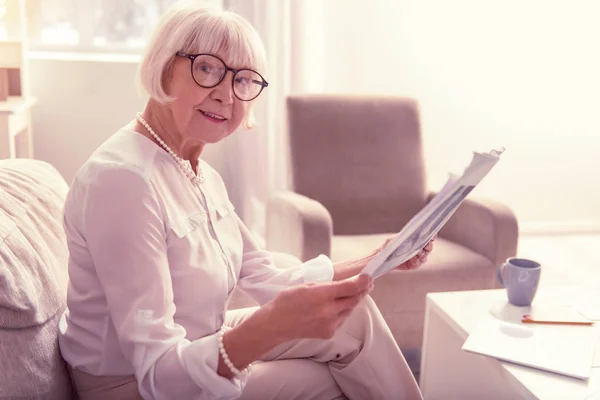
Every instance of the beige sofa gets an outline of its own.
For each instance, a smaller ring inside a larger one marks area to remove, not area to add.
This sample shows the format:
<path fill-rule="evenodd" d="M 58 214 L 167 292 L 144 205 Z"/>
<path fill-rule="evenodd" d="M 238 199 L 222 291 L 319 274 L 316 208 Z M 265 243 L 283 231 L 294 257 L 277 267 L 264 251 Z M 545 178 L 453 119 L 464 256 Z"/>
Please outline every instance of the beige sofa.
<path fill-rule="evenodd" d="M 322 253 L 336 261 L 364 256 L 379 246 L 423 207 L 433 194 L 427 187 L 418 104 L 414 99 L 397 97 L 332 95 L 296 95 L 288 98 L 287 108 L 293 191 L 276 193 L 270 200 L 267 211 L 267 249 L 295 255 L 303 261 Z M 424 321 L 425 297 L 428 292 L 497 288 L 495 267 L 507 258 L 516 254 L 518 238 L 517 220 L 509 208 L 499 203 L 470 196 L 441 231 L 426 265 L 415 271 L 396 271 L 377 279 L 372 294 L 414 372 L 418 372 Z M 451 135 L 451 128 L 439 134 Z"/>
<path fill-rule="evenodd" d="M 58 172 L 48 164 L 38 161 L 20 159 L 0 160 L 0 360 L 0 399 L 12 399 L 69 400 L 72 396 L 70 377 L 58 348 L 57 329 L 59 318 L 65 307 L 67 276 L 67 251 L 62 222 L 62 209 L 68 186 Z"/>

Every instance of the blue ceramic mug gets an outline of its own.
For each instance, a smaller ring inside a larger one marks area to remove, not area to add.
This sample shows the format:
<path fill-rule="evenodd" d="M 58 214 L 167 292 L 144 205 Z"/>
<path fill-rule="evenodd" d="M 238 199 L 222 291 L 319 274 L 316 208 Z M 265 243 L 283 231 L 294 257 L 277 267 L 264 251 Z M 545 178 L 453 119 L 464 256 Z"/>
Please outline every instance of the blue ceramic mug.
<path fill-rule="evenodd" d="M 535 261 L 523 258 L 511 257 L 506 260 L 503 264 L 498 267 L 497 272 L 498 279 L 503 287 L 506 288 L 509 303 L 518 306 L 528 306 L 532 303 L 538 288 L 541 272 L 541 265 Z"/>

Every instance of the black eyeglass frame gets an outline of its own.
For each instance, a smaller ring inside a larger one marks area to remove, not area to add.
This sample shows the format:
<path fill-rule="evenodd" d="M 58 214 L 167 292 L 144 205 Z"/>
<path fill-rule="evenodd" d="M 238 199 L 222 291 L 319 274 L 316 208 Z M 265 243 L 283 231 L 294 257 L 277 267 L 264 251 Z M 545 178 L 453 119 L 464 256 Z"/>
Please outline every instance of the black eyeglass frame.
<path fill-rule="evenodd" d="M 195 83 L 201 87 L 206 88 L 212 88 L 218 86 L 223 80 L 226 76 L 228 71 L 233 71 L 232 86 L 232 90 L 235 96 L 241 101 L 251 101 L 257 98 L 262 92 L 264 88 L 268 87 L 269 84 L 260 73 L 251 69 L 246 68 L 240 69 L 234 69 L 230 67 L 219 57 L 213 54 L 208 53 L 190 54 L 179 51 L 175 55 L 179 57 L 187 58 L 191 60 L 190 69 L 191 74 L 193 79 Z M 219 81 L 213 85 L 207 86 L 201 84 L 197 82 L 194 76 L 194 72 L 193 65 L 196 58 L 204 55 L 211 56 L 217 59 L 222 62 L 225 67 L 225 72 Z M 234 85 L 235 81 L 235 76 L 242 71 L 250 71 L 257 74 L 262 80 L 262 82 L 257 82 L 261 87 L 258 94 L 250 99 L 243 99 L 239 97 L 236 93 Z"/>

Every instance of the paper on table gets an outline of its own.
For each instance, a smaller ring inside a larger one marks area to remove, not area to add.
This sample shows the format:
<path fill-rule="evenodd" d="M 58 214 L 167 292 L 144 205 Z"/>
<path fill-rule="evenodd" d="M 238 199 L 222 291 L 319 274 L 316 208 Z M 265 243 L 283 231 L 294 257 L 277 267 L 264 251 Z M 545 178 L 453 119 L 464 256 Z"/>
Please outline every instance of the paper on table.
<path fill-rule="evenodd" d="M 547 322 L 561 322 L 566 323 L 570 322 L 579 323 L 592 323 L 592 321 L 581 314 L 577 309 L 568 306 L 548 304 L 549 305 L 541 304 L 532 304 L 534 305 L 522 309 L 521 320 L 526 317 L 532 321 Z"/>
<path fill-rule="evenodd" d="M 579 303 L 574 306 L 578 308 L 579 312 L 587 318 L 594 321 L 600 321 L 600 296 L 595 295 L 589 295 L 589 297 L 581 299 Z"/>
<path fill-rule="evenodd" d="M 600 321 L 600 285 L 596 284 L 597 285 L 578 285 L 561 287 L 556 289 L 558 291 L 556 297 L 563 304 L 577 310 L 581 314 L 588 319 L 594 321 Z"/>
<path fill-rule="evenodd" d="M 499 160 L 500 156 L 505 149 L 499 151 L 493 150 L 488 153 L 474 153 L 471 162 L 461 176 L 451 175 L 444 186 L 437 195 L 406 224 L 401 230 L 365 267 L 362 272 L 376 278 L 400 265 L 416 255 L 422 249 L 427 245 L 454 213 L 468 195 L 487 174 Z"/>
<path fill-rule="evenodd" d="M 490 316 L 481 321 L 480 325 L 472 332 L 463 345 L 463 350 L 483 355 L 580 379 L 586 379 L 590 376 L 594 358 L 594 351 L 597 340 L 597 330 L 591 326 L 544 325 L 526 326 L 503 322 Z"/>

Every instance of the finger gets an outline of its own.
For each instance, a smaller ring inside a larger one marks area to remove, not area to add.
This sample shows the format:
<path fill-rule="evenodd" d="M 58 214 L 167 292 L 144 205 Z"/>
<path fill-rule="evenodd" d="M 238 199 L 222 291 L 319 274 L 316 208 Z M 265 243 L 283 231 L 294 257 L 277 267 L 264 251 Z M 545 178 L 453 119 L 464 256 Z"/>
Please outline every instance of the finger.
<path fill-rule="evenodd" d="M 351 310 L 357 305 L 364 296 L 362 292 L 361 294 L 350 297 L 339 298 L 334 301 L 336 306 L 338 315 L 341 313 Z"/>
<path fill-rule="evenodd" d="M 373 279 L 368 275 L 364 274 L 360 274 L 352 278 L 356 279 L 358 285 L 362 288 L 367 288 L 373 283 Z"/>
<path fill-rule="evenodd" d="M 368 289 L 372 280 L 368 275 L 361 275 L 363 274 L 346 279 L 332 282 L 324 286 L 328 289 L 331 298 L 338 298 L 351 297 L 356 295 Z"/>
<path fill-rule="evenodd" d="M 338 316 L 339 317 L 341 321 L 339 322 L 342 322 L 338 324 L 338 326 L 352 313 L 354 309 L 353 308 L 351 309 L 347 309 L 339 313 Z"/>
<path fill-rule="evenodd" d="M 418 261 L 411 263 L 409 270 L 414 270 L 419 268 L 422 263 L 420 262 L 422 261 Z"/>
<path fill-rule="evenodd" d="M 418 258 L 411 260 L 410 269 L 415 269 L 419 267 L 421 263 L 420 259 Z"/>
<path fill-rule="evenodd" d="M 339 314 L 337 322 L 335 325 L 336 325 L 336 330 L 339 329 L 340 326 L 344 325 L 344 323 L 348 318 L 354 309 L 345 311 L 344 312 Z"/>
<path fill-rule="evenodd" d="M 344 323 L 350 314 L 351 314 L 352 310 L 342 315 L 341 314 L 336 324 L 336 330 L 340 328 Z"/>

